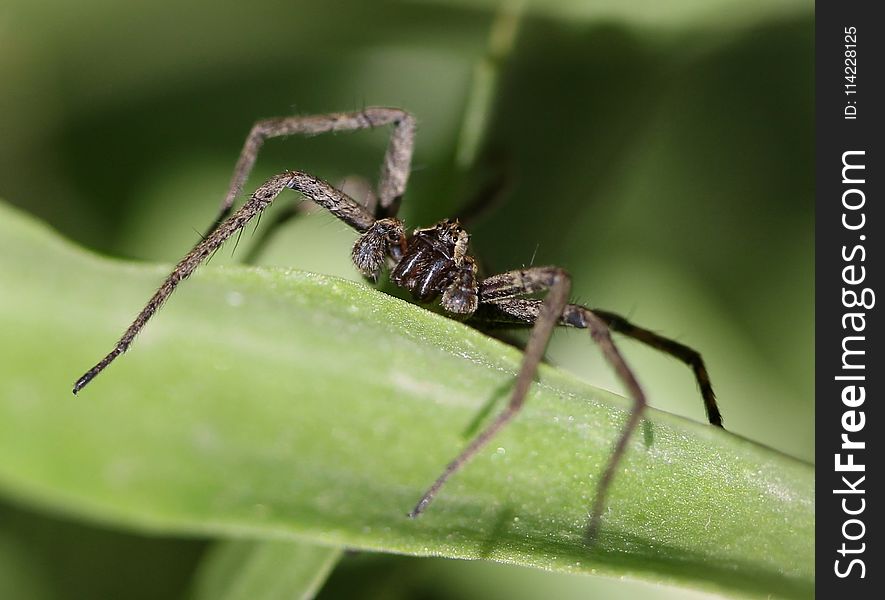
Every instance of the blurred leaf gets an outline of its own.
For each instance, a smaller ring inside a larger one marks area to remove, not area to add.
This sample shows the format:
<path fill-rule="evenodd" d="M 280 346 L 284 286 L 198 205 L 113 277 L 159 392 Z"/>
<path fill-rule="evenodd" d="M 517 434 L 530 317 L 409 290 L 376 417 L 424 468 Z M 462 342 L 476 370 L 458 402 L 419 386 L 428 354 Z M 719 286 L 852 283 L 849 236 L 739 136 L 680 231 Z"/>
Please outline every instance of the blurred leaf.
<path fill-rule="evenodd" d="M 519 364 L 520 353 L 461 324 L 353 282 L 284 269 L 206 268 L 189 281 L 140 337 L 131 352 L 76 398 L 70 396 L 71 382 L 105 353 L 168 269 L 100 259 L 68 245 L 9 207 L 0 211 L 0 332 L 0 488 L 9 494 L 87 518 L 150 531 L 265 537 L 291 536 L 320 543 L 411 554 L 490 559 L 562 571 L 619 575 L 753 595 L 807 597 L 813 588 L 813 470 L 808 465 L 713 428 L 652 410 L 634 440 L 611 492 L 600 538 L 588 547 L 582 533 L 594 486 L 625 417 L 627 402 L 553 368 L 543 366 L 523 414 L 450 484 L 423 518 L 409 521 L 404 515 L 439 470 L 464 444 L 463 433 L 484 405 L 505 397 Z"/>
<path fill-rule="evenodd" d="M 179 598 L 186 590 L 206 544 L 201 540 L 144 536 L 61 519 L 51 515 L 39 514 L 0 501 L 0 598 L 14 600 L 62 599 L 69 600 L 91 600 L 99 598 L 124 598 L 128 600 L 150 600 L 158 598 Z"/>
<path fill-rule="evenodd" d="M 197 600 L 255 600 L 306 599 L 313 598 L 342 554 L 341 548 L 319 546 L 301 541 L 224 541 L 218 543 L 209 553 L 199 571 L 193 598 Z"/>
<path fill-rule="evenodd" d="M 721 600 L 722 595 L 621 578 L 591 577 L 569 573 L 553 572 L 510 564 L 487 561 L 422 558 L 389 554 L 367 553 L 348 553 L 339 563 L 318 595 L 319 600 L 351 599 L 357 589 L 361 600 L 402 600 L 455 598 L 459 600 L 536 600 L 540 598 L 554 598 L 558 600 L 586 600 L 590 598 L 602 598 L 606 600 L 631 600 L 637 598 L 667 600 Z"/>
<path fill-rule="evenodd" d="M 645 0 L 597 0 L 590 2 L 583 0 L 509 0 L 511 4 L 525 4 L 534 12 L 572 22 L 595 20 L 611 20 L 648 26 L 682 27 L 699 24 L 728 21 L 741 22 L 812 9 L 813 4 L 807 0 L 680 0 L 666 2 L 649 2 Z M 503 4 L 507 4 L 508 0 L 416 0 L 419 3 L 434 5 L 451 5 L 492 10 Z"/>
<path fill-rule="evenodd" d="M 53 597 L 49 586 L 46 582 L 41 566 L 29 552 L 27 547 L 19 540 L 11 539 L 5 531 L 0 530 L 0 598 L 25 598 L 30 600 L 49 599 Z"/>

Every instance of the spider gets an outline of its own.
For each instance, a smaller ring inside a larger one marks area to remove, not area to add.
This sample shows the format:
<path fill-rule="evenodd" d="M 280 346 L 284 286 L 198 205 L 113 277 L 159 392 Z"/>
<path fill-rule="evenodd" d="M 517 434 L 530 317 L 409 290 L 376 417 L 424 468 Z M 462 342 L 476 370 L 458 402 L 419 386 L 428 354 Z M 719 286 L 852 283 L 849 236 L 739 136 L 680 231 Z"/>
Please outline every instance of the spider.
<path fill-rule="evenodd" d="M 416 123 L 411 113 L 396 108 L 372 107 L 360 111 L 260 120 L 252 127 L 234 169 L 229 189 L 216 219 L 203 239 L 179 262 L 118 341 L 112 351 L 76 381 L 72 392 L 76 394 L 131 346 L 132 341 L 182 281 L 188 277 L 226 241 L 267 208 L 286 189 L 296 190 L 360 233 L 350 253 L 355 267 L 368 279 L 375 283 L 386 265 L 392 283 L 409 291 L 415 300 L 424 304 L 438 301 L 444 312 L 480 329 L 531 327 L 522 362 L 507 405 L 443 470 L 407 515 L 414 518 L 423 513 L 450 477 L 471 459 L 520 412 L 555 326 L 587 329 L 633 400 L 632 408 L 599 482 L 588 528 L 594 530 L 599 520 L 605 496 L 619 462 L 647 404 L 643 390 L 609 334 L 611 329 L 680 359 L 694 371 L 710 424 L 721 427 L 722 420 L 704 362 L 696 350 L 633 324 L 617 314 L 568 302 L 571 280 L 568 272 L 556 266 L 533 266 L 481 278 L 475 258 L 469 252 L 470 235 L 457 219 L 445 219 L 432 226 L 408 232 L 397 214 L 409 178 Z M 377 187 L 361 204 L 333 185 L 302 171 L 285 171 L 266 180 L 237 211 L 233 211 L 234 201 L 240 193 L 265 140 L 275 137 L 368 129 L 392 125 Z M 543 300 L 532 295 L 547 293 Z"/>

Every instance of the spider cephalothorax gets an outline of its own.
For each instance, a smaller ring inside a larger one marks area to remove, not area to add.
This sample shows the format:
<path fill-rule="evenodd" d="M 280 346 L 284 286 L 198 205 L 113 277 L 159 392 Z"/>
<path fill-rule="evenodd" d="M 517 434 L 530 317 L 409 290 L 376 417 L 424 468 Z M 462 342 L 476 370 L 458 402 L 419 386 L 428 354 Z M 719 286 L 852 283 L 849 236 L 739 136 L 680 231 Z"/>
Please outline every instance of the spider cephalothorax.
<path fill-rule="evenodd" d="M 433 226 L 406 233 L 404 225 L 396 216 L 409 178 L 416 122 L 410 113 L 396 108 L 374 107 L 355 112 L 264 120 L 255 124 L 246 140 L 219 215 L 205 237 L 181 260 L 126 331 L 109 354 L 77 380 L 72 391 L 76 394 L 129 347 L 137 334 L 182 281 L 226 241 L 267 208 L 286 189 L 296 190 L 360 233 L 350 254 L 356 267 L 368 280 L 377 281 L 384 265 L 390 268 L 390 280 L 421 302 L 439 301 L 442 309 L 483 330 L 504 327 L 531 327 L 531 332 L 507 407 L 472 440 L 460 455 L 451 461 L 409 514 L 414 517 L 422 513 L 450 477 L 480 451 L 516 415 L 523 404 L 553 330 L 557 325 L 588 329 L 635 403 L 598 485 L 591 515 L 591 531 L 598 523 L 606 491 L 646 404 L 645 394 L 608 332 L 612 329 L 682 360 L 694 371 L 710 423 L 721 427 L 721 419 L 704 362 L 695 350 L 640 327 L 615 314 L 568 302 L 571 278 L 563 269 L 552 266 L 515 269 L 479 280 L 475 259 L 468 254 L 469 235 L 457 220 L 444 219 Z M 323 180 L 301 171 L 287 171 L 274 176 L 258 187 L 247 202 L 233 213 L 233 204 L 253 166 L 263 141 L 271 137 L 363 129 L 392 124 L 393 128 L 376 190 L 360 202 Z M 535 294 L 546 294 L 545 299 L 534 298 Z"/>
<path fill-rule="evenodd" d="M 417 301 L 430 302 L 441 296 L 440 305 L 449 313 L 466 316 L 475 312 L 478 304 L 478 288 L 476 276 L 476 264 L 473 258 L 467 254 L 469 237 L 458 221 L 445 219 L 432 227 L 415 230 L 407 241 L 407 249 L 394 265 L 390 278 L 393 283 L 408 290 Z"/>
<path fill-rule="evenodd" d="M 431 227 L 417 229 L 409 236 L 405 235 L 403 222 L 395 218 L 383 218 L 375 221 L 356 241 L 352 250 L 352 259 L 356 267 L 366 277 L 377 283 L 385 259 L 391 267 L 390 279 L 396 285 L 409 291 L 415 300 L 426 304 L 440 298 L 440 304 L 446 312 L 456 315 L 469 316 L 475 312 L 478 305 L 478 289 L 475 260 L 468 254 L 469 235 L 457 220 L 444 219 Z"/>

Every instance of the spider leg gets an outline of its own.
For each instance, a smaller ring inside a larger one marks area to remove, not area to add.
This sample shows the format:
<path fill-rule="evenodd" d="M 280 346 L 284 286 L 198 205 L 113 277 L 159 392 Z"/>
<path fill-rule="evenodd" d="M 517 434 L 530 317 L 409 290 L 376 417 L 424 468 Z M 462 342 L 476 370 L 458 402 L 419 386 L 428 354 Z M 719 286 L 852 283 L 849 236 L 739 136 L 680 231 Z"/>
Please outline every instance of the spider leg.
<path fill-rule="evenodd" d="M 723 421 L 705 364 L 699 352 L 686 345 L 633 324 L 625 318 L 612 312 L 592 308 L 593 313 L 607 324 L 610 330 L 620 333 L 676 358 L 691 368 L 700 391 L 709 423 L 722 428 Z M 509 299 L 493 305 L 484 305 L 471 321 L 480 329 L 489 330 L 530 327 L 540 310 L 540 302 L 532 299 Z M 578 305 L 568 304 L 559 323 L 564 326 L 583 327 L 575 316 L 588 308 Z"/>
<path fill-rule="evenodd" d="M 309 202 L 296 201 L 287 205 L 276 213 L 271 222 L 259 232 L 254 241 L 250 246 L 242 261 L 245 264 L 254 264 L 267 247 L 270 241 L 284 225 L 299 216 L 310 212 L 313 205 Z M 370 182 L 361 177 L 348 177 L 343 180 L 335 187 L 358 202 L 371 214 L 375 214 L 378 202 L 377 198 Z M 258 216 L 255 227 L 257 230 L 261 215 Z"/>
<path fill-rule="evenodd" d="M 353 199 L 324 181 L 302 172 L 288 171 L 270 178 L 257 189 L 246 203 L 218 226 L 179 262 L 125 332 L 109 354 L 78 379 L 73 388 L 74 395 L 84 387 L 117 357 L 126 351 L 136 336 L 182 281 L 186 278 L 230 237 L 240 231 L 255 217 L 263 212 L 285 188 L 290 188 L 301 193 L 359 232 L 367 232 L 376 221 L 373 215 Z"/>
<path fill-rule="evenodd" d="M 392 124 L 393 128 L 381 169 L 378 185 L 378 218 L 395 216 L 409 177 L 411 160 L 414 145 L 415 121 L 411 114 L 400 109 L 381 107 L 371 107 L 360 111 L 303 116 L 295 116 L 267 119 L 256 122 L 248 134 L 231 178 L 229 189 L 220 207 L 219 213 L 208 232 L 212 231 L 228 218 L 232 212 L 233 205 L 256 161 L 259 152 L 266 139 L 297 134 L 311 136 L 329 132 L 352 131 L 372 128 Z"/>
<path fill-rule="evenodd" d="M 242 259 L 243 263 L 249 265 L 254 264 L 267 247 L 270 241 L 281 228 L 287 223 L 305 212 L 303 203 L 299 202 L 288 204 L 275 214 L 271 221 L 266 227 L 262 228 L 254 242 L 250 245 L 248 250 Z M 258 221 L 256 221 L 255 230 L 258 230 Z"/>
<path fill-rule="evenodd" d="M 463 451 L 447 465 L 441 474 L 427 490 L 409 514 L 413 518 L 421 514 L 431 502 L 448 479 L 471 459 L 506 425 L 516 416 L 524 403 L 528 389 L 535 376 L 546 346 L 567 302 L 571 284 L 570 276 L 563 270 L 556 267 L 538 267 L 494 276 L 482 282 L 479 290 L 496 288 L 498 293 L 515 295 L 547 290 L 547 295 L 535 320 L 508 406 L 485 429 L 478 433 Z M 491 291 L 489 299 L 484 299 L 480 291 L 480 302 L 489 302 L 494 295 Z M 496 285 L 486 284 L 493 279 Z"/>
<path fill-rule="evenodd" d="M 573 304 L 564 303 L 557 312 L 554 324 L 567 325 L 588 329 L 593 339 L 601 349 L 606 360 L 613 369 L 633 400 L 633 407 L 617 441 L 598 485 L 587 530 L 588 536 L 592 538 L 598 530 L 607 493 L 617 468 L 625 452 L 629 440 L 638 425 L 647 403 L 646 397 L 634 374 L 612 339 L 606 321 L 589 308 Z M 534 299 L 519 299 L 514 296 L 537 292 L 542 289 L 532 275 L 538 268 L 532 268 L 489 277 L 480 284 L 480 309 L 475 316 L 479 322 L 502 326 L 525 325 L 533 324 L 533 332 L 542 318 L 548 318 L 546 304 Z M 498 323 L 494 319 L 494 313 L 498 313 Z"/>
<path fill-rule="evenodd" d="M 692 369 L 699 389 L 701 393 L 709 423 L 715 426 L 722 427 L 723 420 L 716 401 L 716 397 L 703 359 L 699 352 L 690 347 L 646 329 L 633 324 L 623 317 L 614 313 L 593 308 L 594 313 L 607 324 L 611 330 L 625 335 L 676 358 L 684 363 Z"/>

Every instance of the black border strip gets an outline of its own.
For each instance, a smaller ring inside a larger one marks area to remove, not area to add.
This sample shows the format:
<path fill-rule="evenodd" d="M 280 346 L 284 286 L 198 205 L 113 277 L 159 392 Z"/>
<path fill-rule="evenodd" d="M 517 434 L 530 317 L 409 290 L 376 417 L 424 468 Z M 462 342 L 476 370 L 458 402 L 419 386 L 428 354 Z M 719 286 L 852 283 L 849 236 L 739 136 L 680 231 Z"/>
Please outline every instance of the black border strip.
<path fill-rule="evenodd" d="M 883 443 L 876 433 L 882 431 L 882 382 L 885 372 L 880 336 L 885 336 L 879 309 L 876 294 L 882 290 L 881 238 L 885 233 L 882 215 L 883 140 L 882 113 L 885 109 L 881 80 L 885 71 L 885 20 L 875 18 L 876 2 L 828 0 L 816 2 L 816 269 L 816 589 L 819 598 L 880 598 L 885 568 L 882 549 L 885 539 L 881 526 L 882 496 L 872 488 L 882 488 Z"/>

